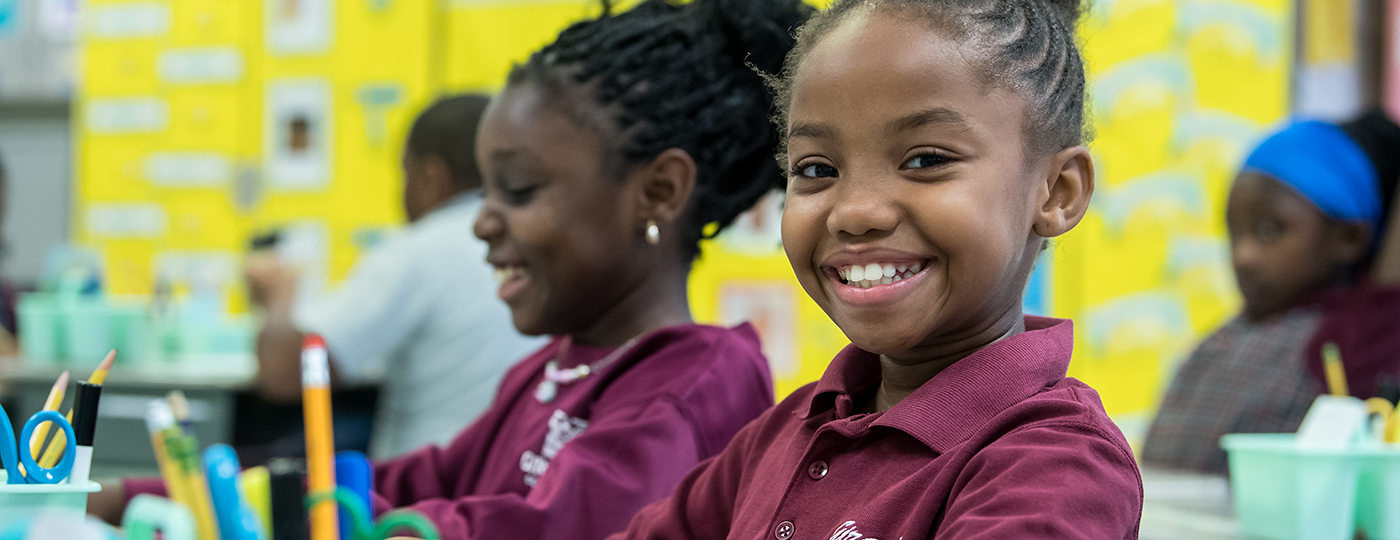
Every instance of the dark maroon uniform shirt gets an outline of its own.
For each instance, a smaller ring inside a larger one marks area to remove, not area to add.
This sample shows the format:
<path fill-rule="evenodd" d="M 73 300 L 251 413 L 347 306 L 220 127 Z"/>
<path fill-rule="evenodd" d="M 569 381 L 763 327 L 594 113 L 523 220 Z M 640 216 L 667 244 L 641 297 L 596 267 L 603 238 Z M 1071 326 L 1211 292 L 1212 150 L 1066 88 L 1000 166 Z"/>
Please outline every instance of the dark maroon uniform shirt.
<path fill-rule="evenodd" d="M 1323 300 L 1324 314 L 1317 330 L 1309 342 L 1304 355 L 1310 376 L 1319 383 L 1319 388 L 1326 388 L 1321 349 L 1326 342 L 1336 343 L 1341 354 L 1350 394 L 1363 399 L 1380 395 L 1378 382 L 1388 378 L 1392 381 L 1400 381 L 1400 285 L 1380 285 L 1365 282 L 1329 295 Z"/>
<path fill-rule="evenodd" d="M 1026 332 L 1001 340 L 953 364 L 885 413 L 858 414 L 854 403 L 871 395 L 881 382 L 878 356 L 851 346 L 838 355 L 819 382 L 803 387 L 740 432 L 720 455 L 703 463 L 687 476 L 672 497 L 644 508 L 617 539 L 841 540 L 990 539 L 1060 538 L 1105 539 L 1136 538 L 1142 503 L 1142 484 L 1131 450 L 1117 427 L 1107 417 L 1094 389 L 1065 376 L 1072 353 L 1072 324 L 1068 321 L 1026 316 Z"/>
<path fill-rule="evenodd" d="M 642 338 L 611 364 L 575 382 L 559 386 L 556 398 L 542 403 L 535 395 L 548 361 L 556 359 L 563 341 L 558 338 L 510 369 L 489 409 L 446 447 L 431 447 L 375 465 L 375 513 L 404 506 L 426 514 L 439 528 L 445 540 L 599 539 L 625 528 L 630 517 L 646 504 L 664 498 L 697 463 L 721 451 L 738 430 L 773 405 L 772 380 L 754 329 L 747 324 L 731 329 L 699 325 L 683 325 L 661 329 Z M 569 346 L 561 368 L 596 363 L 614 351 L 575 344 Z M 127 480 L 128 495 L 159 490 L 158 481 Z"/>

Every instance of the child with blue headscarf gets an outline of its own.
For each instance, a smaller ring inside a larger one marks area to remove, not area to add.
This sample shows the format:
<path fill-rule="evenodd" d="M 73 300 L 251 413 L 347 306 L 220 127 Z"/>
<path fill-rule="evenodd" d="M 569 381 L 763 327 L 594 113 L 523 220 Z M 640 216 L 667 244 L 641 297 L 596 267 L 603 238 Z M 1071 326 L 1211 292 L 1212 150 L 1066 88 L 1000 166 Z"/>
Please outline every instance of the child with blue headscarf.
<path fill-rule="evenodd" d="M 1378 394 L 1378 381 L 1400 374 L 1400 230 L 1399 220 L 1387 220 L 1400 178 L 1400 127 L 1382 113 L 1374 111 L 1341 126 L 1313 121 L 1295 123 L 1268 138 L 1249 156 L 1230 190 L 1226 214 L 1234 270 L 1244 302 L 1242 313 L 1203 341 L 1179 370 L 1148 433 L 1141 455 L 1144 464 L 1212 473 L 1225 472 L 1227 455 L 1219 448 L 1219 437 L 1227 433 L 1295 432 L 1315 397 L 1323 391 L 1320 349 L 1328 341 L 1340 345 L 1352 393 L 1364 399 Z"/>

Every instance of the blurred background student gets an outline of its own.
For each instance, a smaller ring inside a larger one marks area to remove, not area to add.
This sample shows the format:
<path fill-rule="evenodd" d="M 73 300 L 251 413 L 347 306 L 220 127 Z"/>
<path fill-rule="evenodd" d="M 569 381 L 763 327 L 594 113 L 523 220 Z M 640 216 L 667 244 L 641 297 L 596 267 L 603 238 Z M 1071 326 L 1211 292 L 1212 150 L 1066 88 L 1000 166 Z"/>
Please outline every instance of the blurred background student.
<path fill-rule="evenodd" d="M 410 225 L 365 256 L 336 291 L 320 296 L 297 295 L 297 272 L 270 253 L 251 256 L 246 271 L 251 300 L 263 309 L 263 324 L 257 338 L 258 386 L 267 399 L 286 401 L 300 399 L 300 355 L 303 333 L 318 333 L 326 339 L 335 376 L 343 382 L 382 381 L 370 452 L 376 459 L 397 456 L 426 445 L 446 443 L 488 407 L 495 388 L 512 362 L 543 343 L 519 334 L 511 324 L 509 309 L 496 296 L 491 267 L 485 262 L 486 245 L 470 233 L 481 205 L 481 180 L 475 157 L 476 129 L 489 98 L 476 94 L 445 97 L 423 111 L 409 131 L 402 161 L 404 176 L 403 205 Z"/>
<path fill-rule="evenodd" d="M 1372 112 L 1340 126 L 1316 121 L 1296 123 L 1266 139 L 1247 159 L 1230 192 L 1226 214 L 1234 271 L 1244 302 L 1242 313 L 1203 341 L 1178 372 L 1149 431 L 1140 456 L 1144 464 L 1214 473 L 1226 471 L 1226 455 L 1218 443 L 1226 433 L 1295 432 L 1314 399 L 1327 388 L 1322 374 L 1321 347 L 1329 342 L 1339 345 L 1352 394 L 1365 399 L 1400 381 L 1400 223 L 1392 216 L 1400 174 L 1400 128 L 1382 112 Z"/>

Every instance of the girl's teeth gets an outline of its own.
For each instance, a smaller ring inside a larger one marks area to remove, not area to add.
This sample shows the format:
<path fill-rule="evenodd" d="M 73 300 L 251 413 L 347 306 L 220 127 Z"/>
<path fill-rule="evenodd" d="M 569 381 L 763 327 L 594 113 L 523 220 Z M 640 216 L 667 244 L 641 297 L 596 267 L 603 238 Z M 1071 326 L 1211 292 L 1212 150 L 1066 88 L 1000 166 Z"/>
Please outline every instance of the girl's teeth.
<path fill-rule="evenodd" d="M 864 266 L 864 277 L 868 280 L 878 280 L 883 272 L 881 265 L 876 263 L 871 263 Z"/>
<path fill-rule="evenodd" d="M 923 269 L 922 263 L 915 263 L 911 265 L 900 264 L 902 265 L 872 263 L 864 265 L 854 265 L 849 267 L 837 269 L 840 278 L 851 286 L 861 288 L 869 288 L 877 285 L 888 284 L 908 279 Z"/>

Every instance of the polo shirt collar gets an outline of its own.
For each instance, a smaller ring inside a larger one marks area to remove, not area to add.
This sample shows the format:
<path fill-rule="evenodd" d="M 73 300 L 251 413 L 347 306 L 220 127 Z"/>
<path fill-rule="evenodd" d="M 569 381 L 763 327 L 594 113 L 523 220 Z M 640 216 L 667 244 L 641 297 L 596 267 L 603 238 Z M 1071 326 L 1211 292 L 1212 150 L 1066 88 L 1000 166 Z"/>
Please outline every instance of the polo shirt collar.
<path fill-rule="evenodd" d="M 950 365 L 877 419 L 873 424 L 902 430 L 942 454 L 970 437 L 976 429 L 1004 410 L 1065 378 L 1072 353 L 1073 329 L 1070 320 L 1025 316 L 1025 332 L 998 341 Z M 818 383 L 806 411 L 798 411 L 805 419 L 835 408 L 838 418 L 851 416 L 854 397 L 866 395 L 878 386 L 880 379 L 879 356 L 851 345 L 836 356 Z"/>

